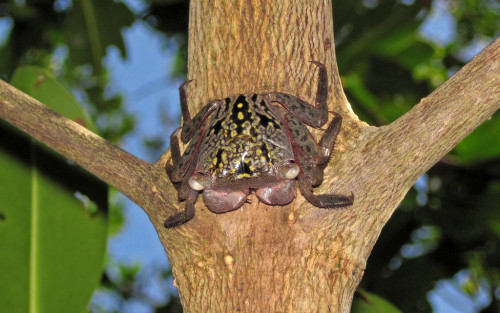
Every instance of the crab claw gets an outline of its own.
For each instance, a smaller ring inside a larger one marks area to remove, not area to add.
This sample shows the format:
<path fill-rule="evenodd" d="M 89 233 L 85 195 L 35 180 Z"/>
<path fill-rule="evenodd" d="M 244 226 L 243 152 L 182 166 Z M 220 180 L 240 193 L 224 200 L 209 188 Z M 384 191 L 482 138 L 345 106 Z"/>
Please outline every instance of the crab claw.
<path fill-rule="evenodd" d="M 279 170 L 279 174 L 281 178 L 286 179 L 292 179 L 296 178 L 299 174 L 300 172 L 300 168 L 298 164 L 294 163 L 289 163 L 287 164 L 282 166 Z"/>
<path fill-rule="evenodd" d="M 200 191 L 208 187 L 209 185 L 209 179 L 207 176 L 198 174 L 195 174 L 188 179 L 188 183 L 191 188 L 192 189 L 196 191 Z"/>
<path fill-rule="evenodd" d="M 256 190 L 256 196 L 263 202 L 270 205 L 285 205 L 291 202 L 295 198 L 297 193 L 296 182 L 295 180 L 286 180 L 271 187 L 260 188 Z"/>
<path fill-rule="evenodd" d="M 247 190 L 229 192 L 210 190 L 205 190 L 203 193 L 203 199 L 208 209 L 215 213 L 223 213 L 235 210 L 242 206 L 245 202 L 250 191 L 249 189 L 245 189 Z"/>
<path fill-rule="evenodd" d="M 205 187 L 197 180 L 195 176 L 191 176 L 188 181 L 189 185 L 193 190 L 200 191 L 204 189 Z"/>

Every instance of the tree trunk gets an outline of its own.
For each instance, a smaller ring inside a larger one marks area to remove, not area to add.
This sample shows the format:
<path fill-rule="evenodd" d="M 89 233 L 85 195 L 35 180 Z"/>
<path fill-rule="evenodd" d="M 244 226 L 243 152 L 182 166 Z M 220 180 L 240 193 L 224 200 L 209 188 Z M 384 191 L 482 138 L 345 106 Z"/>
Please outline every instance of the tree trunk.
<path fill-rule="evenodd" d="M 364 218 L 357 219 L 357 226 L 346 223 L 358 214 L 353 208 L 342 210 L 326 210 L 314 208 L 301 197 L 286 206 L 265 206 L 252 194 L 249 203 L 234 212 L 218 215 L 209 212 L 199 199 L 195 218 L 185 226 L 170 230 L 172 238 L 166 241 L 166 247 L 185 312 L 348 312 L 353 294 L 362 276 L 369 247 L 352 238 L 355 228 L 362 228 Z M 344 116 L 344 130 L 341 137 L 346 138 L 345 131 L 358 125 L 348 121 L 354 117 L 342 91 L 335 61 L 331 1 L 308 0 L 284 1 L 231 1 L 191 1 L 189 35 L 188 79 L 194 79 L 187 90 L 191 112 L 196 112 L 210 100 L 221 99 L 234 94 L 249 92 L 261 93 L 275 91 L 289 93 L 314 104 L 317 80 L 317 67 L 309 62 L 314 60 L 326 64 L 329 74 L 329 108 Z M 342 171 L 336 169 L 337 176 L 327 174 L 324 187 L 334 185 L 331 191 L 347 194 L 354 190 L 352 184 L 343 184 Z M 345 150 L 345 139 L 341 139 L 337 151 Z M 338 162 L 340 152 L 332 158 Z"/>
<path fill-rule="evenodd" d="M 388 127 L 376 129 L 359 121 L 352 111 L 342 89 L 335 59 L 331 0 L 303 0 L 274 1 L 266 0 L 238 1 L 216 1 L 192 0 L 190 9 L 188 78 L 194 81 L 189 85 L 188 96 L 191 112 L 196 112 L 209 101 L 240 93 L 277 91 L 286 92 L 314 104 L 317 68 L 308 61 L 324 62 L 329 71 L 329 109 L 343 115 L 344 125 L 331 162 L 325 173 L 325 180 L 318 192 L 355 193 L 355 206 L 339 210 L 317 209 L 299 196 L 291 205 L 270 207 L 260 203 L 254 195 L 249 198 L 251 203 L 234 212 L 218 215 L 209 212 L 199 199 L 195 219 L 185 226 L 167 231 L 169 239 L 164 241 L 185 311 L 194 312 L 349 312 L 353 294 L 360 281 L 370 252 L 383 226 L 415 180 L 460 140 L 451 132 L 447 134 L 448 150 L 441 149 L 429 155 L 420 149 L 424 143 L 442 145 L 442 141 L 430 140 L 420 132 L 429 131 L 428 136 L 433 136 L 432 128 L 440 129 L 446 121 L 442 120 L 426 124 L 425 120 L 432 118 L 433 111 L 427 112 L 431 105 L 422 103 L 420 120 L 405 122 L 401 120 Z M 440 106 L 455 106 L 460 104 L 445 100 Z M 495 110 L 488 110 L 484 119 Z M 468 127 L 459 123 L 455 127 Z M 407 142 L 410 137 L 417 142 Z"/>
<path fill-rule="evenodd" d="M 162 222 L 184 206 L 176 201 L 176 191 L 169 182 L 163 167 L 170 157 L 168 152 L 155 164 L 144 162 L 109 144 L 75 123 L 53 113 L 41 104 L 0 81 L 0 116 L 81 165 L 125 194 L 144 209 L 152 221 L 167 252 L 185 312 L 349 312 L 353 294 L 361 279 L 368 256 L 382 228 L 413 183 L 463 138 L 500 108 L 500 40 L 496 41 L 444 84 L 394 123 L 380 128 L 371 127 L 359 121 L 351 109 L 342 90 L 335 59 L 331 0 L 220 0 L 216 1 L 192 0 L 190 11 L 188 79 L 194 79 L 188 89 L 188 100 L 193 114 L 211 100 L 247 92 L 258 93 L 276 91 L 289 93 L 314 104 L 317 80 L 317 68 L 308 61 L 318 61 L 327 65 L 329 84 L 328 108 L 343 115 L 343 126 L 323 183 L 315 192 L 326 193 L 355 194 L 354 206 L 342 209 L 320 209 L 311 205 L 300 195 L 288 206 L 266 206 L 250 195 L 250 203 L 235 211 L 219 215 L 210 212 L 199 197 L 194 218 L 180 227 L 165 229 Z M 318 138 L 322 131 L 313 131 Z"/>

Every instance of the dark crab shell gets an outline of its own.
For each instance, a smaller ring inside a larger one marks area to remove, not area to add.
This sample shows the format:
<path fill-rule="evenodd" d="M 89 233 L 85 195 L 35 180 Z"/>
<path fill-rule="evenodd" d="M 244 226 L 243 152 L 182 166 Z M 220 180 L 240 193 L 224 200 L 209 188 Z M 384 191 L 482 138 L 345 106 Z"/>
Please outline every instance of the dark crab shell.
<path fill-rule="evenodd" d="M 330 208 L 347 206 L 353 204 L 353 195 L 349 196 L 330 194 L 313 195 L 312 188 L 323 182 L 323 171 L 330 158 L 341 124 L 342 119 L 336 112 L 318 145 L 305 125 L 317 128 L 322 126 L 328 121 L 327 92 L 327 78 L 325 66 L 318 62 L 311 62 L 320 67 L 315 106 L 288 94 L 276 92 L 265 94 L 242 94 L 211 102 L 201 109 L 195 117 L 191 120 L 186 99 L 186 88 L 189 80 L 180 86 L 181 107 L 183 112 L 184 122 L 181 139 L 185 143 L 190 142 L 185 152 L 181 156 L 178 139 L 178 128 L 171 137 L 172 165 L 167 164 L 166 168 L 170 179 L 178 189 L 179 201 L 186 201 L 186 210 L 166 219 L 165 226 L 172 227 L 182 224 L 194 216 L 194 204 L 199 193 L 202 192 L 205 204 L 213 212 L 222 213 L 237 209 L 244 204 L 249 193 L 254 190 L 258 199 L 269 205 L 284 205 L 290 203 L 296 196 L 297 182 L 303 196 L 316 207 Z"/>

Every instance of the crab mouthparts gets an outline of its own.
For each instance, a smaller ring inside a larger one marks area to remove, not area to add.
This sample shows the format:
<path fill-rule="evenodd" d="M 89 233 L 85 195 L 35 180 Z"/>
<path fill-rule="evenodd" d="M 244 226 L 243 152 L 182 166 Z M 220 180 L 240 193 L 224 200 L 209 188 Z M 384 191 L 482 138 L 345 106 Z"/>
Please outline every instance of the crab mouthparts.
<path fill-rule="evenodd" d="M 295 163 L 290 163 L 283 166 L 279 169 L 279 176 L 283 179 L 291 180 L 296 178 L 300 172 L 300 167 Z M 200 191 L 204 190 L 207 186 L 207 182 L 205 177 L 200 177 L 200 175 L 194 175 L 189 178 L 188 183 L 191 189 L 196 191 Z"/>

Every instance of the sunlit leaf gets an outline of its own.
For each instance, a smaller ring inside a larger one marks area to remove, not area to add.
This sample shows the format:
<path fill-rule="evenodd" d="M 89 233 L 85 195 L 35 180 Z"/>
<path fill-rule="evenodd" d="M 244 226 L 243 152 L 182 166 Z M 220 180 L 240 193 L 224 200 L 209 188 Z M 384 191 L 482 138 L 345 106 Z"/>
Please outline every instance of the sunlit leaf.
<path fill-rule="evenodd" d="M 453 151 L 452 155 L 457 161 L 464 164 L 469 163 L 485 161 L 496 158 L 500 155 L 500 118 L 500 114 L 496 113 L 492 118 L 481 125 L 476 130 L 457 145 Z M 480 103 L 481 99 L 478 99 L 478 106 Z"/>
<path fill-rule="evenodd" d="M 0 200 L 0 281 L 0 306 L 2 311 L 13 313 L 37 312 L 44 313 L 83 312 L 101 275 L 107 234 L 107 187 L 93 176 L 3 122 L 0 125 Z M 11 82 L 14 86 L 46 103 L 49 107 L 92 129 L 92 124 L 69 91 L 44 70 L 36 67 L 22 67 L 16 71 Z"/>
<path fill-rule="evenodd" d="M 368 292 L 362 289 L 358 289 L 355 296 L 352 306 L 351 312 L 354 313 L 400 313 L 402 312 L 389 302 L 386 300 L 374 294 Z"/>
<path fill-rule="evenodd" d="M 65 29 L 66 37 L 72 63 L 76 65 L 91 64 L 98 70 L 101 66 L 101 61 L 106 52 L 107 47 L 112 45 L 118 47 L 123 57 L 127 54 L 121 33 L 121 28 L 130 26 L 134 20 L 133 16 L 129 9 L 122 3 L 116 2 L 112 0 L 81 0 L 73 2 L 69 23 Z"/>

